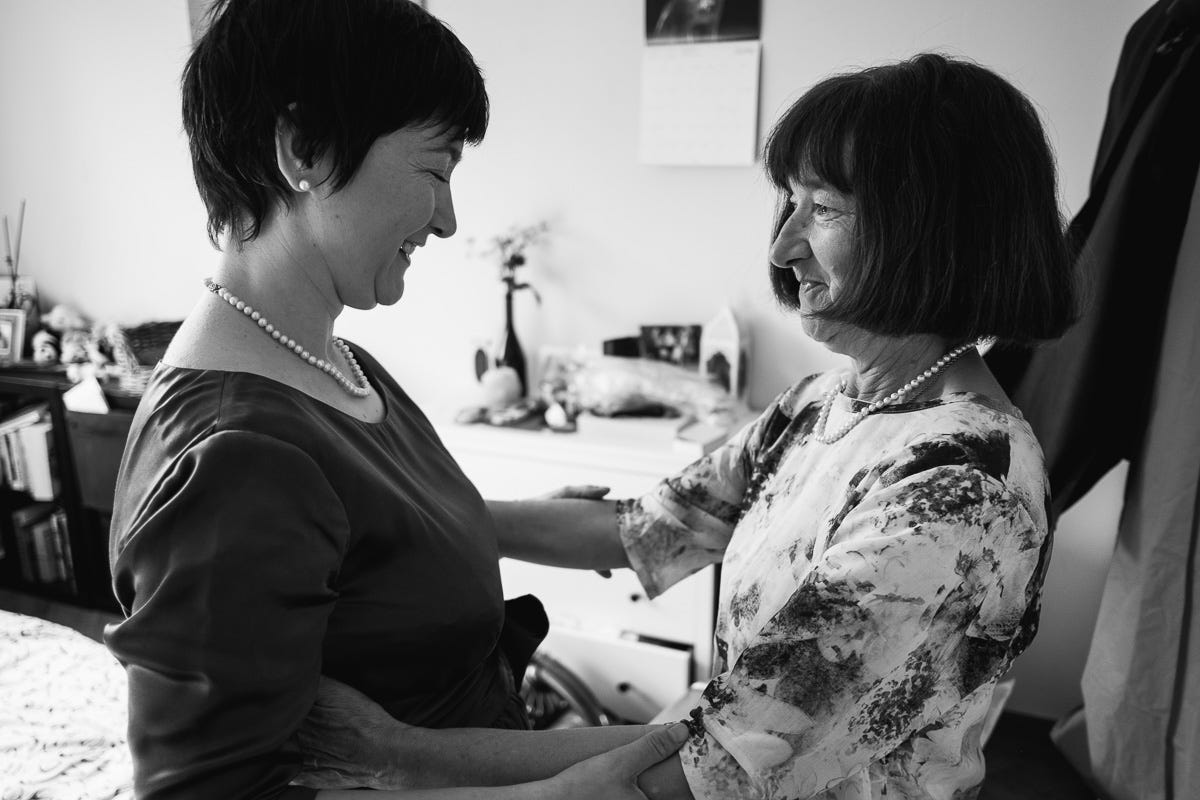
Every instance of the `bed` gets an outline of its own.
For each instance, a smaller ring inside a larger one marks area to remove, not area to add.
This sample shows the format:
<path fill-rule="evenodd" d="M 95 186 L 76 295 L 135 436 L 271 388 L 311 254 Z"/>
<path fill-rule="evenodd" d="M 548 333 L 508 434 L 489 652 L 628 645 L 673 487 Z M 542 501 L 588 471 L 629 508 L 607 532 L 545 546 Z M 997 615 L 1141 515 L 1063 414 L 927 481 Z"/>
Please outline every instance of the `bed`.
<path fill-rule="evenodd" d="M 126 743 L 126 685 L 124 671 L 103 645 L 67 627 L 30 616 L 0 610 L 0 800 L 132 800 L 132 766 Z"/>

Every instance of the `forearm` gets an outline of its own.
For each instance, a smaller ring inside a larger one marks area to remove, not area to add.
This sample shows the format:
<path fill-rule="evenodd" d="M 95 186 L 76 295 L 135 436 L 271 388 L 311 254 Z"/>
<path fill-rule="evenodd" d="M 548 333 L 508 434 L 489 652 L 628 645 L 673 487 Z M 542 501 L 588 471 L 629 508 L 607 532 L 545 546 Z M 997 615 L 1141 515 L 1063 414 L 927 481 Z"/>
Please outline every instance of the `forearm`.
<path fill-rule="evenodd" d="M 641 796 L 654 800 L 693 800 L 676 753 L 660 752 L 630 767 L 625 758 L 615 758 L 649 742 L 649 737 L 623 748 L 650 730 L 652 726 L 616 726 L 548 732 L 527 732 L 462 730 L 435 732 L 439 736 L 418 736 L 403 749 L 409 757 L 420 758 L 419 753 L 435 756 L 423 778 L 448 784 L 436 786 L 405 782 L 410 788 L 371 791 L 370 797 L 403 800 L 579 800 L 583 798 L 611 798 L 610 790 L 624 785 L 632 791 L 634 776 Z M 351 800 L 368 790 L 324 790 L 316 795 L 322 800 Z"/>
<path fill-rule="evenodd" d="M 399 798 L 506 798 L 507 794 L 424 794 L 417 790 L 447 790 L 456 787 L 524 787 L 525 793 L 515 795 L 524 798 L 537 796 L 530 785 L 550 778 L 582 761 L 632 742 L 658 726 L 624 725 L 545 731 L 519 731 L 470 728 L 439 730 L 395 725 L 385 736 L 377 729 L 366 758 L 371 779 L 359 783 L 376 789 L 412 792 L 395 794 Z M 642 773 L 639 783 L 649 800 L 686 800 L 691 797 L 677 756 L 673 755 Z M 343 780 L 326 786 L 347 784 Z M 342 795 L 329 794 L 330 800 Z"/>
<path fill-rule="evenodd" d="M 442 730 L 411 728 L 391 742 L 389 761 L 393 768 L 389 771 L 404 777 L 404 785 L 419 787 L 475 786 L 503 786 L 545 779 L 583 760 L 625 744 L 646 733 L 651 727 L 630 725 L 543 731 L 523 731 L 480 729 L 452 729 Z"/>
<path fill-rule="evenodd" d="M 583 499 L 544 499 L 517 501 L 488 501 L 488 505 L 497 523 L 500 552 L 503 556 L 554 566 L 584 569 L 609 569 L 629 566 L 618 532 L 615 501 Z"/>
<path fill-rule="evenodd" d="M 502 787 L 465 787 L 432 789 L 386 790 L 382 791 L 365 789 L 349 790 L 320 790 L 316 795 L 317 800 L 410 800 L 559 800 L 549 788 L 539 783 L 531 783 Z"/>
<path fill-rule="evenodd" d="M 596 786 L 600 793 L 594 797 L 610 800 L 606 792 L 612 779 L 629 781 L 641 774 L 645 795 L 653 800 L 689 800 L 678 757 L 680 726 L 605 726 L 554 731 L 521 731 L 472 728 L 439 730 L 405 725 L 357 690 L 322 675 L 315 702 L 296 734 L 305 767 L 293 783 L 331 792 L 353 787 L 411 793 L 386 795 L 401 798 L 523 798 L 562 797 L 585 800 L 575 789 Z M 506 787 L 519 790 L 515 796 L 499 791 L 480 794 L 449 787 Z M 627 761 L 628 753 L 651 748 L 632 765 Z M 444 794 L 413 794 L 424 790 L 446 790 Z M 625 758 L 624 773 L 612 769 Z M 329 800 L 357 795 L 327 794 Z M 563 794 L 564 782 L 575 787 Z"/>

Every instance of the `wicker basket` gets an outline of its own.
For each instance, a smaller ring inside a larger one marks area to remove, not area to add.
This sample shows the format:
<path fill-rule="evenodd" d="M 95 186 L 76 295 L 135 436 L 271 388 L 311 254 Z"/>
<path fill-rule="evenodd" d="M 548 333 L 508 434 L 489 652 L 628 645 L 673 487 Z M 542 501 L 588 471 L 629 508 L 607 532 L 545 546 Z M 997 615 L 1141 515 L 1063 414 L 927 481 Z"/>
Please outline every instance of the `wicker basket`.
<path fill-rule="evenodd" d="M 181 323 L 177 321 L 167 322 L 151 322 L 127 328 L 113 326 L 107 337 L 118 371 L 118 385 L 121 390 L 136 393 L 143 391 L 155 366 L 166 350 Z"/>

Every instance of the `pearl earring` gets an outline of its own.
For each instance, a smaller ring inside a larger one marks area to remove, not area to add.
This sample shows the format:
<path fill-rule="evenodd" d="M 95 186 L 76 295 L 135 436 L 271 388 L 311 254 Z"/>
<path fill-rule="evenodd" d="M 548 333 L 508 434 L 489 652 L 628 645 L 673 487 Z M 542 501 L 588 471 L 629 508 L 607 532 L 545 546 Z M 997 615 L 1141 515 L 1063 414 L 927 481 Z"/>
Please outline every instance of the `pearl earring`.
<path fill-rule="evenodd" d="M 301 179 L 298 184 L 299 190 L 303 192 L 308 192 L 311 188 L 310 182 L 306 179 Z"/>

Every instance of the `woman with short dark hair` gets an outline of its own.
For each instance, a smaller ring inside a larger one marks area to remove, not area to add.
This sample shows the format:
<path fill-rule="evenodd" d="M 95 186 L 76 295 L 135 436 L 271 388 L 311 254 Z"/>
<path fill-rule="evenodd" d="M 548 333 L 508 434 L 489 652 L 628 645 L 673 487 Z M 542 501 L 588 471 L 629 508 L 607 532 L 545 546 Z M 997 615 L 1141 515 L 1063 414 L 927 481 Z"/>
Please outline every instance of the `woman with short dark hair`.
<path fill-rule="evenodd" d="M 522 627 L 514 625 L 500 586 L 496 529 L 487 507 L 440 442 L 424 414 L 370 354 L 333 336 L 334 322 L 343 309 L 395 304 L 418 247 L 457 230 L 450 181 L 465 145 L 483 138 L 489 111 L 482 76 L 469 52 L 445 26 L 410 0 L 219 0 L 183 74 L 183 110 L 197 185 L 208 211 L 208 233 L 224 249 L 217 271 L 157 366 L 135 415 L 117 485 L 110 543 L 114 587 L 127 619 L 105 631 L 107 644 L 127 669 L 135 791 L 139 799 L 313 797 L 318 791 L 297 785 L 308 762 L 297 734 L 321 692 L 323 675 L 358 689 L 411 730 L 388 743 L 414 743 L 403 762 L 408 787 L 489 786 L 493 789 L 429 791 L 421 798 L 640 797 L 635 777 L 682 744 L 682 726 L 604 734 L 586 749 L 533 737 L 517 686 L 546 622 L 538 607 Z M 378 785 L 369 777 L 334 784 L 346 788 Z M 571 768 L 577 761 L 631 741 L 629 745 Z"/>
<path fill-rule="evenodd" d="M 627 557 L 652 597 L 696 569 L 722 561 L 715 673 L 693 715 L 701 730 L 679 754 L 688 784 L 696 797 L 761 797 L 863 800 L 975 796 L 984 774 L 980 735 L 996 684 L 1036 632 L 1041 586 L 1049 560 L 1048 484 L 1040 448 L 1030 428 L 988 370 L 977 348 L 985 338 L 1029 342 L 1059 336 L 1073 320 L 1076 300 L 1057 202 L 1054 162 L 1040 123 L 1027 98 L 997 75 L 969 62 L 926 53 L 904 62 L 826 79 L 786 111 L 768 139 L 764 162 L 782 200 L 770 253 L 772 282 L 781 304 L 799 311 L 805 333 L 848 360 L 847 368 L 806 378 L 790 388 L 733 441 L 644 497 L 618 506 L 619 529 Z"/>

